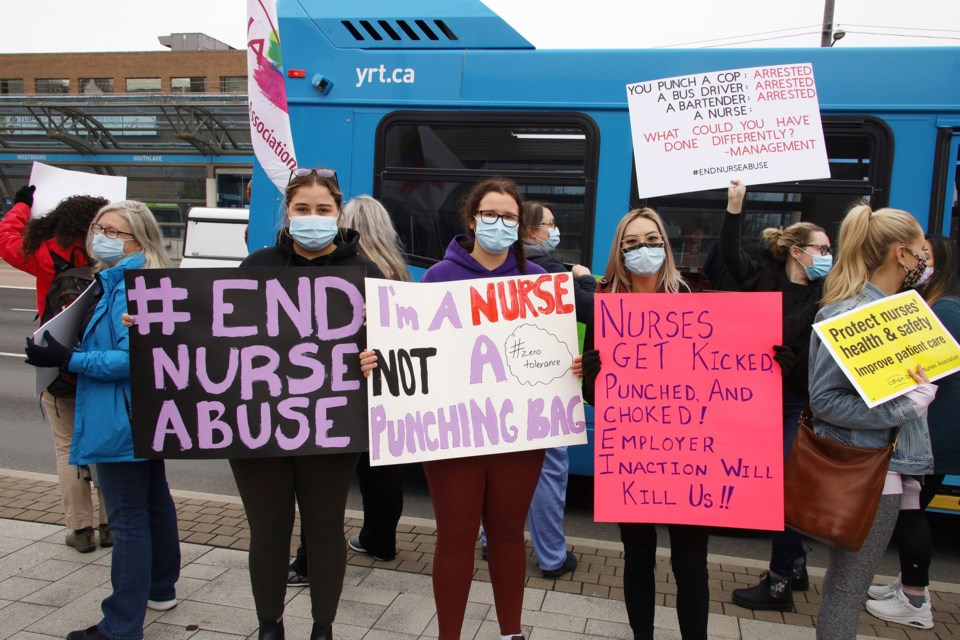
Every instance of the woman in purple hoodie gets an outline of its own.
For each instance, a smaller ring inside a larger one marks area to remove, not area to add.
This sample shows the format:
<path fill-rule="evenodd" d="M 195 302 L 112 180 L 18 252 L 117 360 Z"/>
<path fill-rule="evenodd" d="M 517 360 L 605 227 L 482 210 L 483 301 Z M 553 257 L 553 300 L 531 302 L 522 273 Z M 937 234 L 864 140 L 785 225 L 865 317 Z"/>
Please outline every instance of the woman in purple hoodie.
<path fill-rule="evenodd" d="M 433 565 L 433 584 L 439 624 L 439 640 L 459 640 L 474 569 L 475 546 L 481 519 L 487 535 L 489 569 L 501 635 L 506 640 L 524 639 L 520 626 L 526 562 L 524 523 L 539 478 L 544 456 L 543 449 L 423 462 L 437 522 L 437 542 Z M 425 272 L 421 282 L 439 282 L 545 273 L 541 267 L 525 259 L 522 239 L 527 236 L 520 216 L 522 198 L 515 182 L 493 177 L 473 186 L 460 208 L 467 233 L 455 237 L 447 247 L 444 258 Z M 376 366 L 376 357 L 371 350 L 360 354 L 365 375 Z"/>

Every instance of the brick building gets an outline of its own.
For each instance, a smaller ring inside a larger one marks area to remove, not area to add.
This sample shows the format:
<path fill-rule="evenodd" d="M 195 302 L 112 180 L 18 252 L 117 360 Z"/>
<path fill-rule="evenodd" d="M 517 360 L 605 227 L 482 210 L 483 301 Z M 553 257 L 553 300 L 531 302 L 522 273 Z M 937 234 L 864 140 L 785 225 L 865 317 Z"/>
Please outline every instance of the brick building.
<path fill-rule="evenodd" d="M 171 51 L 91 53 L 0 54 L 0 211 L 5 210 L 17 188 L 27 183 L 35 161 L 71 170 L 127 177 L 127 197 L 146 202 L 161 221 L 171 257 L 179 258 L 187 210 L 194 206 L 246 207 L 244 192 L 251 175 L 253 158 L 247 107 L 246 51 L 233 49 L 203 34 L 173 34 L 159 38 Z"/>
<path fill-rule="evenodd" d="M 172 34 L 160 38 L 161 42 L 171 47 L 172 51 L 97 53 L 60 53 L 0 54 L 0 95 L 78 95 L 149 93 L 167 93 L 246 94 L 246 51 L 233 49 L 203 34 Z"/>

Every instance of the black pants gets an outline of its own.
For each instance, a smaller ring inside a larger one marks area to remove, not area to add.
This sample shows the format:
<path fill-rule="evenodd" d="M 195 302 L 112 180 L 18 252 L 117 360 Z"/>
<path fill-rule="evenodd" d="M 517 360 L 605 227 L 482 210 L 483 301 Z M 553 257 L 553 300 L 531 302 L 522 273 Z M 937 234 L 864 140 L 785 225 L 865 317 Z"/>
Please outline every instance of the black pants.
<path fill-rule="evenodd" d="M 926 509 L 935 496 L 946 477 L 942 474 L 924 476 L 920 497 L 920 510 L 901 510 L 898 515 L 897 523 L 893 535 L 899 554 L 902 584 L 914 587 L 929 585 L 929 568 L 932 560 L 933 544 Z"/>
<path fill-rule="evenodd" d="M 705 527 L 667 524 L 671 546 L 671 564 L 677 586 L 677 612 L 682 640 L 706 640 L 709 605 L 707 554 L 709 529 Z M 652 640 L 654 636 L 655 580 L 657 541 L 656 525 L 643 523 L 620 523 L 619 527 L 624 548 L 624 596 L 629 622 L 636 640 Z"/>
<path fill-rule="evenodd" d="M 372 554 L 380 558 L 393 558 L 396 554 L 396 528 L 403 511 L 403 485 L 402 466 L 396 465 L 370 467 L 368 453 L 360 456 L 356 467 L 363 504 L 364 522 L 359 537 L 362 546 Z M 302 527 L 296 556 L 290 568 L 303 576 L 309 576 L 308 557 L 305 533 L 306 529 Z"/>
<path fill-rule="evenodd" d="M 351 475 L 356 467 L 359 453 L 229 460 L 246 513 L 250 529 L 249 570 L 257 614 L 260 619 L 276 618 L 283 614 L 288 570 L 289 546 L 295 516 L 294 503 L 299 505 L 302 528 L 308 532 L 311 606 L 314 623 L 333 623 L 342 588 L 346 562 L 346 545 L 344 539 L 344 514 Z"/>

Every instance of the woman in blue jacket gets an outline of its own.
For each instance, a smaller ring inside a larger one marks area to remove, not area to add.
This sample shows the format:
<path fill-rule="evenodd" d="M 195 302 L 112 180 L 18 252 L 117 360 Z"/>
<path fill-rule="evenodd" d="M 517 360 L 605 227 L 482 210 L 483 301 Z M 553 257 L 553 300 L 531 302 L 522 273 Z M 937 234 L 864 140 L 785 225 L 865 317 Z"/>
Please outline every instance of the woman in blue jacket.
<path fill-rule="evenodd" d="M 113 593 L 102 602 L 103 619 L 96 625 L 69 633 L 67 640 L 141 640 L 146 609 L 167 610 L 176 605 L 175 585 L 179 576 L 180 554 L 175 507 L 167 484 L 163 460 L 141 460 L 134 456 L 130 419 L 130 365 L 128 329 L 122 325 L 121 315 L 126 311 L 125 271 L 131 269 L 168 267 L 157 222 L 146 205 L 135 201 L 117 201 L 102 208 L 94 218 L 87 240 L 87 252 L 96 259 L 99 300 L 81 331 L 82 339 L 79 349 L 68 348 L 47 337 L 48 346 L 40 347 L 28 339 L 28 362 L 37 366 L 55 366 L 78 375 L 74 434 L 70 457 L 71 464 L 95 464 L 115 540 L 111 572 Z"/>
<path fill-rule="evenodd" d="M 937 387 L 931 383 L 922 367 L 904 368 L 916 384 L 907 393 L 869 408 L 816 333 L 811 338 L 809 364 L 810 405 L 814 415 L 814 428 L 818 435 L 843 443 L 862 447 L 885 448 L 895 442 L 881 499 L 862 547 L 856 552 L 831 547 L 822 590 L 822 599 L 816 631 L 818 640 L 852 640 L 856 638 L 860 610 L 878 563 L 890 540 L 901 504 L 919 493 L 920 487 L 915 478 L 933 472 L 933 458 L 927 424 L 927 409 L 936 394 Z M 888 208 L 872 211 L 869 206 L 859 205 L 847 214 L 840 228 L 839 239 L 840 253 L 824 284 L 822 307 L 815 321 L 821 322 L 919 284 L 926 267 L 924 234 L 919 224 L 908 212 Z"/>

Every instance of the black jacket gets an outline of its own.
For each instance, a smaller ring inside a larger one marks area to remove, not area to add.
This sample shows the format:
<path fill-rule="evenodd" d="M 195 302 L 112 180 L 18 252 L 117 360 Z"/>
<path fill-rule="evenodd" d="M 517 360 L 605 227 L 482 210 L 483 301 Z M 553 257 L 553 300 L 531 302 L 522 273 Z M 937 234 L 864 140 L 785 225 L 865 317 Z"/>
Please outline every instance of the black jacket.
<path fill-rule="evenodd" d="M 241 267 L 317 266 L 356 266 L 365 267 L 369 278 L 384 278 L 383 274 L 375 264 L 358 254 L 359 233 L 351 229 L 341 229 L 334 240 L 335 250 L 328 254 L 311 260 L 301 256 L 294 251 L 293 240 L 284 229 L 278 234 L 277 243 L 272 247 L 268 247 L 255 251 L 242 261 Z"/>
<path fill-rule="evenodd" d="M 777 262 L 764 246 L 758 259 L 750 256 L 741 248 L 742 216 L 725 213 L 720 232 L 720 254 L 729 273 L 738 283 L 742 291 L 755 292 L 782 292 L 783 344 L 790 347 L 796 355 L 796 363 L 783 380 L 784 389 L 808 396 L 809 347 L 813 321 L 819 309 L 818 303 L 822 295 L 822 281 L 812 281 L 807 286 L 790 282 L 783 264 Z"/>
<path fill-rule="evenodd" d="M 593 316 L 593 299 L 598 283 L 592 275 L 584 275 L 577 278 L 573 278 L 576 313 L 576 318 L 579 323 L 587 324 L 587 319 Z M 570 268 L 544 250 L 541 245 L 525 241 L 524 248 L 526 259 L 540 266 L 548 273 L 555 273 L 570 272 Z"/>

